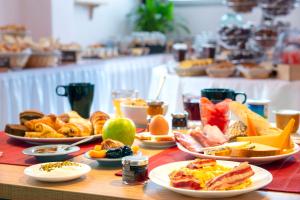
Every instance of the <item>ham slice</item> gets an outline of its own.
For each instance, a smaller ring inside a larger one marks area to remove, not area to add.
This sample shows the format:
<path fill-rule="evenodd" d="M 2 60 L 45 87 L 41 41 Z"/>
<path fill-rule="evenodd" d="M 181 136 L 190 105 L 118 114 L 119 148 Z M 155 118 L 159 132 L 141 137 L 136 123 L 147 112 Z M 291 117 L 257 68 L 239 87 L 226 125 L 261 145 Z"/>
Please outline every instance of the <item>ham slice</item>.
<path fill-rule="evenodd" d="M 195 129 L 190 131 L 190 135 L 198 142 L 204 147 L 217 146 L 225 143 L 227 140 L 226 136 L 223 134 L 217 126 L 205 125 L 202 132 L 199 127 Z"/>
<path fill-rule="evenodd" d="M 216 161 L 212 159 L 196 159 L 196 160 L 192 162 L 187 165 L 187 168 L 192 169 L 200 169 L 206 166 L 212 166 L 216 165 Z"/>
<path fill-rule="evenodd" d="M 230 171 L 226 173 L 216 177 L 206 183 L 206 186 L 208 190 L 224 190 L 238 185 L 242 183 L 252 176 L 254 173 L 250 165 L 246 162 L 245 162 L 243 163 L 242 163 L 238 166 L 234 168 Z"/>
<path fill-rule="evenodd" d="M 175 132 L 174 134 L 175 140 L 181 144 L 183 146 L 190 151 L 195 152 L 200 152 L 202 147 L 193 137 L 190 136 L 192 135 L 180 133 L 179 132 Z"/>

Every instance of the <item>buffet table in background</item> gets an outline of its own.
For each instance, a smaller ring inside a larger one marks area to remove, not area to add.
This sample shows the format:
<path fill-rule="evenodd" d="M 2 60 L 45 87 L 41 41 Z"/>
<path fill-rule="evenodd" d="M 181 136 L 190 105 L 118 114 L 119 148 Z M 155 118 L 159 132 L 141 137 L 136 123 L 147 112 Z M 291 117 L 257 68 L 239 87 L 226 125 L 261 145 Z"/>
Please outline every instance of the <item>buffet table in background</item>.
<path fill-rule="evenodd" d="M 18 122 L 18 114 L 26 109 L 36 109 L 46 113 L 53 113 L 57 114 L 70 111 L 69 103 L 67 98 L 57 96 L 55 90 L 57 85 L 65 85 L 74 82 L 89 82 L 95 84 L 95 88 L 94 99 L 91 111 L 100 110 L 107 112 L 112 112 L 111 91 L 119 89 L 134 89 L 138 90 L 141 97 L 146 98 L 148 94 L 151 77 L 152 68 L 166 62 L 171 57 L 167 55 L 152 55 L 137 57 L 123 57 L 106 60 L 92 60 L 82 61 L 81 63 L 55 67 L 51 68 L 33 69 L 4 73 L 0 73 L 0 126 L 2 131 L 5 124 Z"/>
<path fill-rule="evenodd" d="M 261 79 L 251 80 L 243 78 L 211 78 L 207 76 L 191 77 L 180 77 L 176 74 L 168 73 L 168 68 L 163 65 L 153 69 L 151 87 L 149 96 L 153 96 L 159 80 L 162 76 L 166 76 L 166 82 L 161 94 L 161 99 L 169 103 L 169 110 L 179 112 L 183 110 L 183 106 L 182 95 L 188 93 L 200 96 L 201 89 L 206 88 L 230 88 L 238 92 L 244 92 L 248 95 L 248 99 L 268 99 L 271 101 L 269 109 L 269 115 L 272 122 L 274 120 L 274 116 L 271 112 L 272 110 L 285 109 L 291 109 L 300 110 L 300 81 L 285 81 L 274 79 Z"/>

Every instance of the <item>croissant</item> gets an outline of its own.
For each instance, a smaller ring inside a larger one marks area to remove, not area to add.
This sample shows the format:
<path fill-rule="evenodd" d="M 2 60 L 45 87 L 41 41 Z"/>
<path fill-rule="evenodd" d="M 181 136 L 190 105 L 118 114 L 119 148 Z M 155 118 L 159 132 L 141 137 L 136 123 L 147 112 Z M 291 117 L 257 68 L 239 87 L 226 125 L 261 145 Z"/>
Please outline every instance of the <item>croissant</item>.
<path fill-rule="evenodd" d="M 95 135 L 102 134 L 102 129 L 104 125 L 105 122 L 110 118 L 109 115 L 103 112 L 99 111 L 98 111 L 94 113 L 93 113 L 90 119 L 91 123 L 92 123 L 93 129 Z"/>
<path fill-rule="evenodd" d="M 25 126 L 29 128 L 31 130 L 35 130 L 35 128 L 36 124 L 40 123 L 45 124 L 49 126 L 54 129 L 55 125 L 56 117 L 54 115 L 50 115 L 39 119 L 36 119 L 28 121 L 25 122 Z"/>
<path fill-rule="evenodd" d="M 57 133 L 54 129 L 49 126 L 45 124 L 39 123 L 37 123 L 34 128 L 34 130 L 37 132 L 27 132 L 25 133 L 25 137 L 38 138 L 61 138 L 66 137 L 63 134 Z"/>
<path fill-rule="evenodd" d="M 58 130 L 58 133 L 62 134 L 69 137 L 77 137 L 90 136 L 92 131 L 91 127 L 87 124 L 78 123 L 70 122 L 71 123 L 67 123 L 62 127 Z"/>
<path fill-rule="evenodd" d="M 25 132 L 25 137 L 32 138 L 42 138 L 42 133 L 40 132 Z"/>

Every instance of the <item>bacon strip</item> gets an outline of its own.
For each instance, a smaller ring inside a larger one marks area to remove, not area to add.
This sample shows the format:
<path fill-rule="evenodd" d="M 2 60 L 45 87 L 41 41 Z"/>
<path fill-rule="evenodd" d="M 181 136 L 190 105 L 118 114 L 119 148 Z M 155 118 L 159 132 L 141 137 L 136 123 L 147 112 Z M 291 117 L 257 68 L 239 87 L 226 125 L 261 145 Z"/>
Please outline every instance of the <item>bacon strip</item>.
<path fill-rule="evenodd" d="M 202 146 L 192 137 L 188 134 L 178 133 L 180 132 L 176 132 L 174 133 L 175 139 L 175 140 L 185 147 L 187 149 L 190 151 L 195 152 L 201 152 L 201 150 Z"/>
<path fill-rule="evenodd" d="M 173 187 L 180 188 L 190 189 L 195 190 L 199 190 L 201 189 L 200 182 L 195 178 L 191 175 L 186 174 L 182 171 L 174 171 L 169 175 L 170 181 L 171 179 L 171 184 Z"/>
<path fill-rule="evenodd" d="M 192 162 L 187 165 L 187 168 L 192 169 L 200 169 L 206 166 L 212 166 L 216 165 L 216 161 L 212 159 L 196 159 L 196 160 Z"/>
<path fill-rule="evenodd" d="M 253 175 L 254 175 L 254 173 L 250 165 L 246 162 L 244 162 L 230 171 L 226 173 L 216 177 L 206 183 L 206 186 L 208 190 L 224 190 L 228 188 L 236 186 L 240 184 L 245 181 Z"/>

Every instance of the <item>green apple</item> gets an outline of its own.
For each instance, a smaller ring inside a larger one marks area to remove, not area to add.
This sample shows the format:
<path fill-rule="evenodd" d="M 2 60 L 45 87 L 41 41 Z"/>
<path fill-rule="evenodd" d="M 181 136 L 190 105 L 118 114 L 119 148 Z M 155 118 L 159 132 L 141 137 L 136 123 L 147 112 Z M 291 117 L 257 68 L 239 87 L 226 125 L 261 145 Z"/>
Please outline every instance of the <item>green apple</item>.
<path fill-rule="evenodd" d="M 105 122 L 103 129 L 103 133 L 102 135 L 103 139 L 110 139 L 119 141 L 126 145 L 131 146 L 133 143 L 135 138 L 136 128 L 134 122 L 127 118 L 113 118 L 115 119 L 110 119 Z"/>

